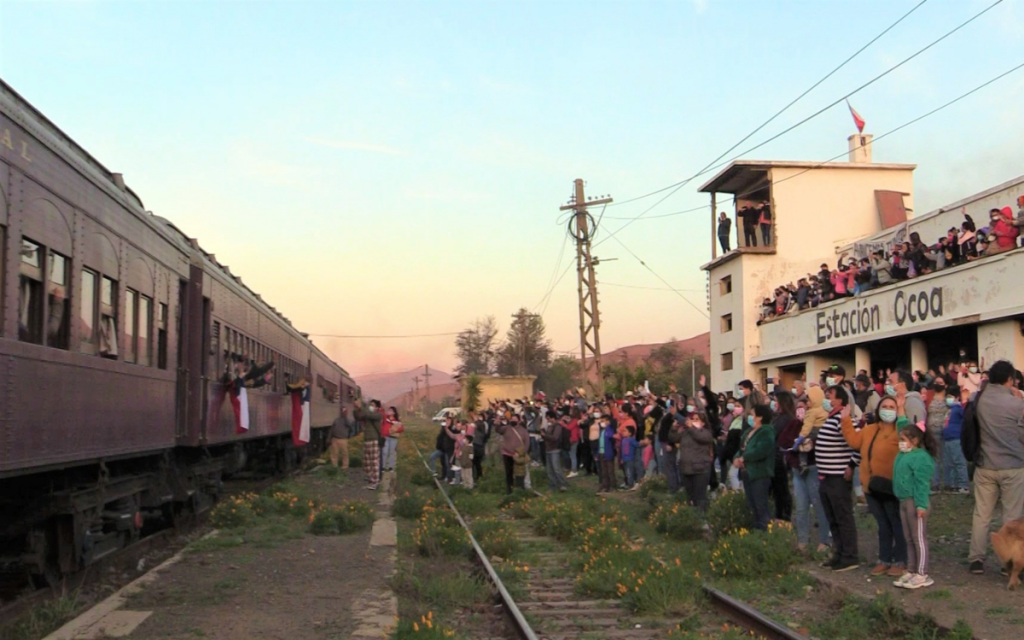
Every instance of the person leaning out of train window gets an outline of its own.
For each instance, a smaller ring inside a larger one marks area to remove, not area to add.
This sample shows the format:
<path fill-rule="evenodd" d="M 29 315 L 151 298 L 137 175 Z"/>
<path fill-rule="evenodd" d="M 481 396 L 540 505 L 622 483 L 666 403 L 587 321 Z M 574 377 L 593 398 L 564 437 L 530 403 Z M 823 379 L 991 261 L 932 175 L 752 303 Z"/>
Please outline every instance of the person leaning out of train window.
<path fill-rule="evenodd" d="M 895 459 L 900 450 L 898 432 L 910 423 L 906 414 L 906 396 L 902 394 L 896 397 L 885 395 L 873 410 L 875 420 L 858 431 L 852 419 L 844 411 L 841 426 L 843 436 L 849 446 L 861 454 L 859 470 L 862 485 L 866 490 L 865 494 L 869 511 L 876 521 L 878 531 L 879 561 L 870 574 L 874 576 L 888 575 L 894 577 L 903 576 L 907 560 L 907 548 L 899 512 L 899 501 L 893 492 L 892 478 Z"/>

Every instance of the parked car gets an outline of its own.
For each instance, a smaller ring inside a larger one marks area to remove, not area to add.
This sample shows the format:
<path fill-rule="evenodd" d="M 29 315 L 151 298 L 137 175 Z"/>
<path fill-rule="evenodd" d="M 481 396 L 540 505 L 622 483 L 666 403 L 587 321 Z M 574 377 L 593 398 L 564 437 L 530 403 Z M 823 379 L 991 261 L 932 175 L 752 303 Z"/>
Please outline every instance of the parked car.
<path fill-rule="evenodd" d="M 433 422 L 440 423 L 449 417 L 457 417 L 461 412 L 461 408 L 457 407 L 448 407 L 440 410 L 432 419 Z"/>

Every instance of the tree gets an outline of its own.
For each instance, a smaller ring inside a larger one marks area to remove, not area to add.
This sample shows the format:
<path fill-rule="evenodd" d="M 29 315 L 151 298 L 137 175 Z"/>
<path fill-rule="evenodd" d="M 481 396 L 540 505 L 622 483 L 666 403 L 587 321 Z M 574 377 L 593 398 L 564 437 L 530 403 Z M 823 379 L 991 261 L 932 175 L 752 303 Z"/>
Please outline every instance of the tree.
<path fill-rule="evenodd" d="M 503 345 L 497 350 L 497 372 L 502 375 L 532 375 L 539 376 L 549 367 L 551 359 L 550 341 L 546 340 L 543 320 L 539 315 L 531 314 L 525 309 L 521 307 L 510 327 Z"/>
<path fill-rule="evenodd" d="M 487 375 L 492 372 L 495 357 L 494 342 L 498 332 L 494 316 L 488 316 L 482 319 L 476 319 L 471 326 L 458 334 L 455 341 L 460 365 L 455 369 L 458 375 L 478 374 Z"/>
<path fill-rule="evenodd" d="M 476 373 L 471 373 L 465 381 L 465 386 L 464 401 L 462 407 L 467 413 L 473 413 L 479 408 L 480 400 L 482 392 L 480 376 Z"/>
<path fill-rule="evenodd" d="M 569 389 L 573 389 L 582 385 L 582 368 L 578 358 L 567 355 L 561 355 L 554 359 L 549 366 L 537 379 L 537 387 L 553 398 L 559 396 Z"/>

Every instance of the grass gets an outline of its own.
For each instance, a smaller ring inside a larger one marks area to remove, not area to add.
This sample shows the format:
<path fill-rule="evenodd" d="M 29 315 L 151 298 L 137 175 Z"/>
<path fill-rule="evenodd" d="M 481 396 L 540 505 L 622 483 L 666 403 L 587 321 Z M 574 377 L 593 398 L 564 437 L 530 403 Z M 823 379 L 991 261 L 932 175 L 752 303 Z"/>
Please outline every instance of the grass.
<path fill-rule="evenodd" d="M 923 597 L 926 600 L 948 600 L 953 598 L 952 593 L 947 589 L 940 589 L 932 591 L 926 592 Z"/>
<path fill-rule="evenodd" d="M 69 594 L 65 594 L 34 608 L 13 625 L 0 632 L 0 640 L 36 640 L 50 634 L 72 618 L 78 609 L 80 604 L 78 590 Z"/>
<path fill-rule="evenodd" d="M 1016 611 L 1013 608 L 1004 606 L 999 606 L 986 609 L 984 614 L 987 616 L 993 616 L 1006 615 L 1014 613 Z"/>

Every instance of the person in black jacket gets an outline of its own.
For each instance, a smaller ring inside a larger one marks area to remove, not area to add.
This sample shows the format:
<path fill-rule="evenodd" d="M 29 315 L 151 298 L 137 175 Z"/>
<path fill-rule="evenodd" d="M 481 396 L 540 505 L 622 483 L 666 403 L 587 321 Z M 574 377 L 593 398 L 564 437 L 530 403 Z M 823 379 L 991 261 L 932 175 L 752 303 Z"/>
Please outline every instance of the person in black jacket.
<path fill-rule="evenodd" d="M 725 211 L 721 211 L 718 222 L 717 231 L 718 238 L 722 248 L 723 253 L 727 253 L 731 250 L 730 245 L 731 226 L 732 222 Z"/>

